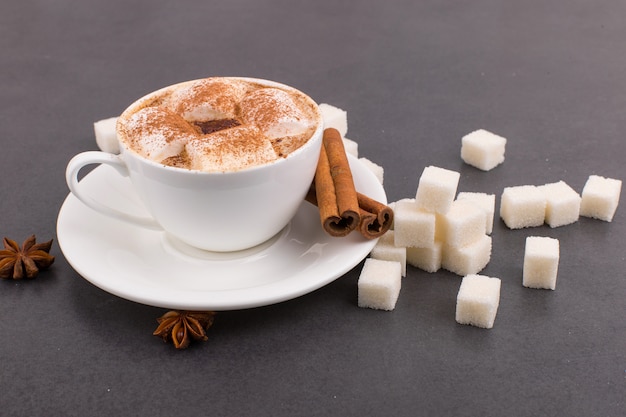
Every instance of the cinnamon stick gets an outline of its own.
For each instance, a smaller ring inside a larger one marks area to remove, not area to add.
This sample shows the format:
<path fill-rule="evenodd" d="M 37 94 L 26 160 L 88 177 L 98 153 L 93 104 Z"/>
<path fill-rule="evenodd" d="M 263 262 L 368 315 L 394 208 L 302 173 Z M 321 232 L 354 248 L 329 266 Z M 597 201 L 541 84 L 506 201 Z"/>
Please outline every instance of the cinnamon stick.
<path fill-rule="evenodd" d="M 381 236 L 389 230 L 393 222 L 393 210 L 389 207 L 361 193 L 357 193 L 359 205 L 361 212 L 361 220 L 359 226 L 359 230 L 362 235 L 370 240 Z"/>
<path fill-rule="evenodd" d="M 365 238 L 370 239 L 378 238 L 388 231 L 393 223 L 393 211 L 390 207 L 371 198 L 361 193 L 356 192 L 359 204 L 359 208 L 360 220 L 357 229 Z M 319 207 L 317 201 L 315 188 L 313 184 L 304 199 L 308 202 Z"/>
<path fill-rule="evenodd" d="M 389 230 L 393 221 L 393 212 L 391 208 L 367 196 L 356 191 L 351 171 L 340 133 L 335 129 L 329 128 L 324 131 L 323 144 L 320 155 L 314 181 L 305 199 L 319 208 L 320 218 L 324 230 L 332 236 L 345 236 L 357 228 L 366 239 L 373 239 L 379 237 Z"/>
<path fill-rule="evenodd" d="M 335 128 L 328 128 L 324 130 L 323 143 L 315 176 L 315 200 L 320 212 L 320 217 L 324 230 L 331 235 L 339 237 L 348 235 L 352 231 L 356 229 L 360 221 L 359 203 L 351 172 L 340 133 Z"/>

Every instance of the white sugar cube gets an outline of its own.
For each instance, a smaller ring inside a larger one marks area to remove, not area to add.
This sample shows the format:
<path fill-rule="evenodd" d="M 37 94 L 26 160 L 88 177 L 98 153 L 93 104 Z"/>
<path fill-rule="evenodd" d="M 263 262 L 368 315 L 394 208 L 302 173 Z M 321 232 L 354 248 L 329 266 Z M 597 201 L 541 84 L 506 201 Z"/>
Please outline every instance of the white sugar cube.
<path fill-rule="evenodd" d="M 346 153 L 358 158 L 358 144 L 356 141 L 343 137 L 343 142 Z"/>
<path fill-rule="evenodd" d="M 394 309 L 401 289 L 401 265 L 397 262 L 380 260 L 368 258 L 365 262 L 358 280 L 358 307 L 391 311 Z"/>
<path fill-rule="evenodd" d="M 323 118 L 325 128 L 334 128 L 338 130 L 342 137 L 346 135 L 348 130 L 347 115 L 346 111 L 332 105 L 326 103 L 322 103 L 318 106 Z"/>
<path fill-rule="evenodd" d="M 388 203 L 387 205 L 394 211 L 394 219 L 395 217 L 395 211 L 398 203 L 402 201 L 410 201 L 414 203 L 415 203 L 415 199 L 413 198 L 405 198 L 403 199 Z M 395 219 L 394 221 L 391 225 L 390 229 L 393 230 L 395 227 Z"/>
<path fill-rule="evenodd" d="M 117 154 L 120 152 L 116 132 L 117 117 L 111 117 L 111 118 L 100 120 L 94 123 L 94 132 L 97 145 L 101 151 Z"/>
<path fill-rule="evenodd" d="M 621 180 L 594 175 L 590 175 L 583 189 L 580 211 L 581 216 L 590 217 L 609 222 L 611 222 L 618 206 L 622 184 Z"/>
<path fill-rule="evenodd" d="M 442 267 L 447 270 L 461 276 L 478 273 L 487 266 L 491 258 L 492 246 L 492 241 L 491 237 L 487 235 L 483 235 L 480 239 L 468 245 L 461 247 L 455 247 L 443 244 Z"/>
<path fill-rule="evenodd" d="M 523 286 L 531 288 L 548 289 L 554 290 L 556 286 L 556 282 L 560 255 L 559 240 L 548 237 L 528 236 L 526 239 L 523 268 Z"/>
<path fill-rule="evenodd" d="M 489 329 L 493 327 L 499 305 L 500 297 L 501 279 L 482 275 L 472 274 L 464 277 L 462 281 L 457 295 L 455 319 L 459 323 Z"/>
<path fill-rule="evenodd" d="M 470 201 L 477 205 L 483 209 L 485 213 L 485 225 L 487 234 L 491 234 L 493 230 L 493 225 L 495 213 L 495 194 L 491 194 L 476 192 L 460 192 L 457 196 L 457 200 L 465 200 Z"/>
<path fill-rule="evenodd" d="M 415 203 L 415 199 L 413 198 L 404 198 L 399 200 L 391 202 L 388 203 L 388 206 L 394 210 L 400 202 L 410 202 Z"/>
<path fill-rule="evenodd" d="M 534 227 L 543 225 L 545 218 L 546 198 L 544 194 L 538 187 L 531 185 L 522 185 L 524 186 L 505 187 L 501 197 L 500 215 L 507 226 L 511 229 L 519 229 L 529 227 Z"/>
<path fill-rule="evenodd" d="M 441 216 L 441 233 L 442 239 L 447 245 L 457 247 L 465 246 L 480 239 L 486 233 L 485 216 L 484 210 L 472 202 L 463 200 L 455 200 L 446 214 Z"/>
<path fill-rule="evenodd" d="M 401 275 L 406 277 L 406 248 L 394 245 L 394 238 L 395 230 L 390 230 L 380 237 L 376 244 L 370 253 L 370 257 L 375 259 L 398 262 L 401 266 Z"/>
<path fill-rule="evenodd" d="M 366 158 L 362 157 L 363 158 L 359 158 L 359 161 L 374 174 L 380 183 L 383 184 L 384 175 L 384 171 L 383 167 L 377 164 Z"/>
<path fill-rule="evenodd" d="M 466 135 L 462 138 L 461 157 L 464 162 L 484 171 L 488 171 L 494 168 L 505 160 L 505 147 L 507 140 L 503 137 L 482 129 L 480 129 Z"/>
<path fill-rule="evenodd" d="M 416 201 L 419 207 L 427 211 L 435 212 L 444 214 L 448 211 L 456 193 L 460 177 L 458 172 L 434 166 L 427 166 L 423 171 L 419 180 L 416 196 Z"/>
<path fill-rule="evenodd" d="M 567 184 L 563 181 L 547 184 L 538 187 L 546 196 L 545 222 L 552 228 L 567 225 L 576 222 L 579 218 L 581 199 L 579 194 Z"/>
<path fill-rule="evenodd" d="M 395 245 L 405 247 L 430 247 L 434 244 L 435 238 L 435 232 L 436 218 L 434 213 L 428 212 L 418 207 L 414 201 L 400 201 L 395 204 L 394 211 L 394 217 Z"/>
<path fill-rule="evenodd" d="M 445 243 L 445 225 L 444 227 L 445 218 L 444 220 L 445 214 L 435 213 L 436 218 L 435 229 L 435 241 L 440 241 Z"/>
<path fill-rule="evenodd" d="M 443 246 L 441 241 L 435 241 L 431 247 L 425 248 L 406 247 L 406 262 L 410 265 L 431 273 L 437 272 L 441 268 L 442 260 L 442 248 Z"/>

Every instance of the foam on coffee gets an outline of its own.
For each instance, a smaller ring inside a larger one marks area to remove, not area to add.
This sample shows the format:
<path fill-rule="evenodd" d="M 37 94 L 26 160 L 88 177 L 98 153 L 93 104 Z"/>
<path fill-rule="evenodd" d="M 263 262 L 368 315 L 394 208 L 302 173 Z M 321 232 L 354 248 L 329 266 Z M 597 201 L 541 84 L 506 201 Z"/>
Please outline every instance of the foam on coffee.
<path fill-rule="evenodd" d="M 118 135 L 127 148 L 153 161 L 176 167 L 212 172 L 235 171 L 271 162 L 285 157 L 305 144 L 312 135 L 320 122 L 319 110 L 313 101 L 298 90 L 265 85 L 246 79 L 223 77 L 214 77 L 175 85 L 161 90 L 142 101 L 139 105 L 130 107 L 118 120 Z"/>

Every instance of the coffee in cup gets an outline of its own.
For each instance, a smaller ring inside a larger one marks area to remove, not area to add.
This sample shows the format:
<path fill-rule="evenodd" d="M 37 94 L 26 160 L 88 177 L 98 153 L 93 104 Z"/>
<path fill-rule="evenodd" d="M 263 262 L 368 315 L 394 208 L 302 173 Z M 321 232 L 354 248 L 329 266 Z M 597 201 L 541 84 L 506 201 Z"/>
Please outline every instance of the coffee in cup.
<path fill-rule="evenodd" d="M 126 148 L 146 158 L 166 165 L 209 172 L 222 172 L 235 171 L 271 162 L 285 157 L 308 141 L 319 124 L 319 117 L 316 105 L 301 92 L 239 78 L 215 77 L 183 83 L 164 89 L 126 110 L 118 120 L 117 131 L 120 140 Z"/>

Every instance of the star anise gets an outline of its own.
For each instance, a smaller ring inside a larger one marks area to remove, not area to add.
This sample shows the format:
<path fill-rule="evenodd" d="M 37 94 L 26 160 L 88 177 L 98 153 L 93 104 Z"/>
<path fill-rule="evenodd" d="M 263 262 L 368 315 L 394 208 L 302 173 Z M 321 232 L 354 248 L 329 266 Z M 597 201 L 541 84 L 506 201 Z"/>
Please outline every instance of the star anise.
<path fill-rule="evenodd" d="M 21 248 L 16 242 L 5 237 L 3 240 L 4 250 L 0 250 L 0 278 L 11 279 L 33 278 L 37 276 L 39 270 L 47 268 L 53 263 L 55 258 L 49 252 L 53 241 L 36 244 L 36 239 L 34 234 L 25 240 Z"/>
<path fill-rule="evenodd" d="M 215 313 L 208 311 L 204 312 L 192 311 L 180 311 L 172 310 L 157 319 L 159 325 L 152 335 L 161 337 L 165 342 L 172 341 L 176 349 L 183 349 L 189 346 L 191 339 L 207 341 L 206 331 L 213 323 Z"/>

